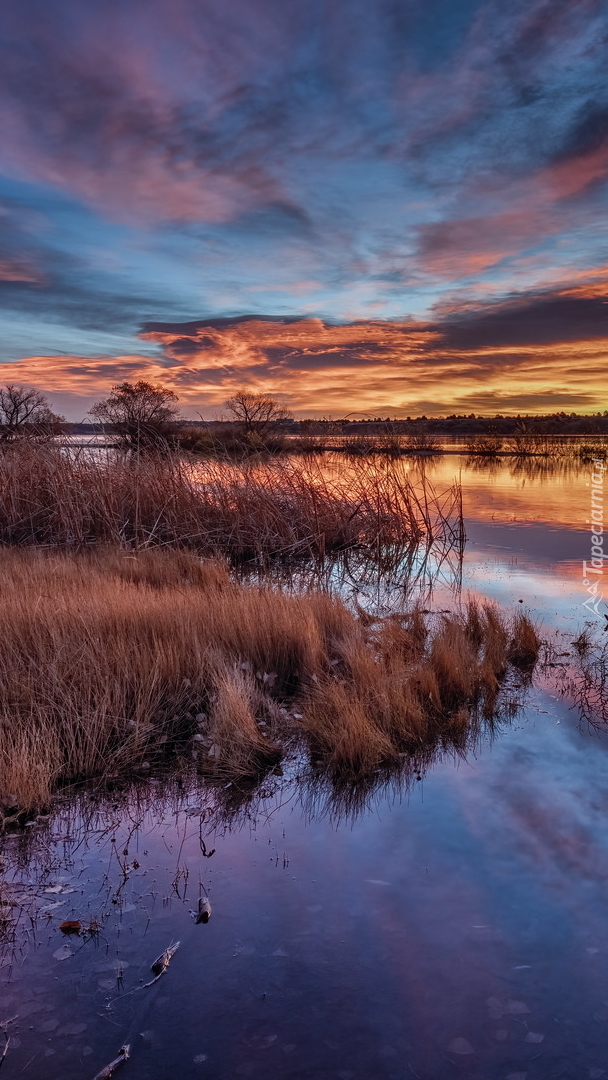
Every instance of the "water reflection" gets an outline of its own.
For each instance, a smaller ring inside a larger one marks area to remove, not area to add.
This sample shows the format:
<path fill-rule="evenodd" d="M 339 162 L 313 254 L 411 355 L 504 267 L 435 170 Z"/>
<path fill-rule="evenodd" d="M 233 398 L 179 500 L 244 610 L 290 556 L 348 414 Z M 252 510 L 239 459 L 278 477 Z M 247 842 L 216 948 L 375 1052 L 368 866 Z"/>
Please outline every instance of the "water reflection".
<path fill-rule="evenodd" d="M 270 775 L 255 793 L 203 786 L 193 776 L 179 788 L 162 781 L 114 793 L 111 802 L 92 792 L 59 806 L 53 817 L 4 841 L 5 882 L 18 904 L 13 942 L 3 949 L 2 1020 L 16 1015 L 4 1068 L 6 1077 L 90 1078 L 129 1041 L 133 1054 L 123 1073 L 151 1080 L 177 1076 L 264 1077 L 443 1078 L 461 1075 L 481 1080 L 526 1071 L 530 1080 L 555 1075 L 577 1077 L 603 1067 L 608 992 L 604 964 L 608 944 L 603 902 L 608 861 L 605 745 L 581 736 L 567 708 L 540 691 L 529 699 L 526 711 L 491 744 L 483 736 L 457 764 L 445 754 L 389 784 L 386 776 L 362 792 L 339 793 L 303 777 L 297 760 L 283 776 Z M 170 942 L 181 942 L 164 976 L 147 990 L 151 964 Z M 68 920 L 101 927 L 93 934 L 63 935 L 59 926 Z M 213 914 L 207 925 L 195 922 L 200 890 L 210 897 Z"/>

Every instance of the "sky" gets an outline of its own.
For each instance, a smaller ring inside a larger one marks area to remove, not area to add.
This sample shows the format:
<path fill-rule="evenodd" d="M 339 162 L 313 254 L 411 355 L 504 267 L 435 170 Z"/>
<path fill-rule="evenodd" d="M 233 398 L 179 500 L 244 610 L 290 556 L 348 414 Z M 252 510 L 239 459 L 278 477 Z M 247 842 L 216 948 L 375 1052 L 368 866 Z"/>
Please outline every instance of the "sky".
<path fill-rule="evenodd" d="M 608 4 L 600 0 L 141 0 L 3 0 L 0 20 L 0 383 L 35 384 L 66 417 L 77 421 L 118 382 L 142 378 L 174 389 L 185 416 L 213 418 L 237 387 L 273 393 L 298 416 L 341 417 L 602 411 L 608 407 Z"/>

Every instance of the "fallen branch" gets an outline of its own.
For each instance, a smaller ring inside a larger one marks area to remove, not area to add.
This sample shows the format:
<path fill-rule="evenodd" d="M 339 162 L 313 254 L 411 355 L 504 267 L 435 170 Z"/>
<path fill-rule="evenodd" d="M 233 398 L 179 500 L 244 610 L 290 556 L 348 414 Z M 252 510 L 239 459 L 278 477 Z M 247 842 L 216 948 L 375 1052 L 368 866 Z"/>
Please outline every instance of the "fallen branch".
<path fill-rule="evenodd" d="M 117 1068 L 129 1058 L 130 1052 L 130 1044 L 125 1044 L 120 1049 L 118 1056 L 103 1069 L 94 1077 L 94 1080 L 108 1080 Z"/>
<path fill-rule="evenodd" d="M 151 969 L 155 976 L 155 978 L 142 986 L 140 989 L 148 988 L 156 983 L 165 972 L 173 956 L 179 947 L 180 941 L 169 945 L 152 964 Z"/>

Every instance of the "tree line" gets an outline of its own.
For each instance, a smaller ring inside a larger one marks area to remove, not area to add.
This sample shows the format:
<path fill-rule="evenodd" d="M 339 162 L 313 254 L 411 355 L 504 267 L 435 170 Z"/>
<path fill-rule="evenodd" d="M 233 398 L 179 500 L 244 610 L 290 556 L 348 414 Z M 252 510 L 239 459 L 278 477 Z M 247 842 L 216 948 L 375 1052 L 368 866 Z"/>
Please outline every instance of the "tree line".
<path fill-rule="evenodd" d="M 112 386 L 110 396 L 93 404 L 89 416 L 107 427 L 121 447 L 134 451 L 178 447 L 194 436 L 181 431 L 177 395 L 167 387 L 140 380 L 132 383 L 126 381 Z M 8 384 L 0 389 L 0 444 L 11 444 L 23 439 L 46 441 L 54 438 L 65 429 L 66 419 L 53 412 L 47 399 L 38 389 Z M 251 441 L 267 439 L 281 422 L 291 415 L 272 395 L 241 389 L 224 403 L 224 416 L 239 428 L 244 438 Z"/>

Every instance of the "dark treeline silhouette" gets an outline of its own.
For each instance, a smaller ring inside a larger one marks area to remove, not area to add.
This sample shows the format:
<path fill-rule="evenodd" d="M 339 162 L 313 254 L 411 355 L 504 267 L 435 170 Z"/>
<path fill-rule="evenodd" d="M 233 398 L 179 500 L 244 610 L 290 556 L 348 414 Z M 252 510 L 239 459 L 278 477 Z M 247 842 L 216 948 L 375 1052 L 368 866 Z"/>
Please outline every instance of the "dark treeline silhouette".
<path fill-rule="evenodd" d="M 297 420 L 288 417 L 276 419 L 273 431 L 285 434 L 319 436 L 335 434 L 358 435 L 412 434 L 422 429 L 431 434 L 449 436 L 491 434 L 507 436 L 520 434 L 591 435 L 608 434 L 608 412 L 589 415 L 561 412 L 541 415 L 508 415 L 478 416 L 473 414 L 442 417 L 413 416 L 406 418 L 319 419 L 305 418 Z M 180 424 L 185 430 L 219 432 L 235 429 L 235 421 L 227 418 L 222 420 L 181 420 Z M 95 423 L 85 422 L 66 425 L 72 433 L 91 434 L 100 429 Z"/>

